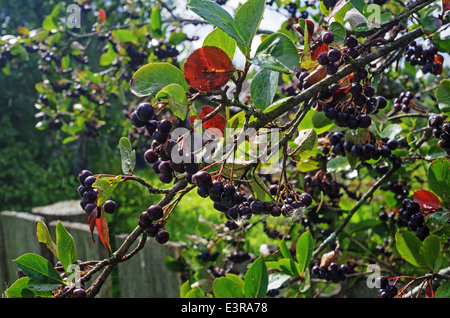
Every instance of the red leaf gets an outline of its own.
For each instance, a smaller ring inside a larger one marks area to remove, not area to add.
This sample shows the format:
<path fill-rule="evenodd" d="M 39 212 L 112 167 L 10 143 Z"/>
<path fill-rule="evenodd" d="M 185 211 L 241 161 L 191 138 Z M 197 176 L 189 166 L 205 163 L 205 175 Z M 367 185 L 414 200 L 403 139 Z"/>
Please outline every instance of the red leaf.
<path fill-rule="evenodd" d="M 442 55 L 438 54 L 437 53 L 434 57 L 434 59 L 433 63 L 438 64 L 440 67 L 438 71 L 437 71 L 435 75 L 439 75 L 441 74 L 443 69 L 443 65 L 444 57 Z"/>
<path fill-rule="evenodd" d="M 316 60 L 317 60 L 319 54 L 323 52 L 328 52 L 328 45 L 320 41 L 320 44 L 318 41 L 318 45 L 313 47 L 312 50 L 312 52 L 311 59 L 315 61 Z"/>
<path fill-rule="evenodd" d="M 97 216 L 98 212 L 96 207 L 90 214 L 88 217 L 88 222 L 91 235 L 92 239 L 92 242 L 96 242 L 95 241 L 94 237 L 93 232 L 95 228 Z"/>
<path fill-rule="evenodd" d="M 444 13 L 449 10 L 450 10 L 450 0 L 442 0 L 443 13 Z"/>
<path fill-rule="evenodd" d="M 428 281 L 427 284 L 425 291 L 425 298 L 433 298 L 435 297 L 435 293 L 432 288 L 431 284 Z"/>
<path fill-rule="evenodd" d="M 307 26 L 308 32 L 308 40 L 312 42 L 314 30 L 314 22 L 313 22 L 310 20 L 305 20 Z M 296 29 L 301 35 L 303 37 L 305 33 L 304 34 L 304 30 L 301 28 L 300 24 L 295 24 L 294 26 Z"/>
<path fill-rule="evenodd" d="M 91 213 L 88 218 L 89 227 L 92 239 L 92 242 L 95 242 L 94 235 L 94 230 L 96 226 L 100 238 L 103 244 L 107 249 L 110 253 L 112 253 L 110 244 L 109 239 L 109 231 L 107 222 L 106 217 L 103 211 L 103 207 L 99 212 L 98 208 L 95 208 Z"/>
<path fill-rule="evenodd" d="M 218 113 L 202 123 L 203 128 L 213 134 L 217 136 L 222 137 L 224 133 L 226 123 L 226 119 L 221 115 Z M 206 105 L 202 107 L 202 111 L 200 113 L 199 118 L 200 120 L 215 110 L 213 107 Z M 217 129 L 221 131 L 217 131 L 217 130 Z"/>
<path fill-rule="evenodd" d="M 433 193 L 429 191 L 420 189 L 421 190 L 416 190 L 414 193 L 414 201 L 416 201 L 421 207 L 421 209 L 426 210 L 437 210 L 441 208 L 441 203 L 439 198 Z"/>
<path fill-rule="evenodd" d="M 184 65 L 184 72 L 185 78 L 191 87 L 200 91 L 210 91 L 225 85 L 232 76 L 235 70 L 231 60 L 225 52 L 219 48 L 211 46 L 205 46 L 194 51 L 187 59 Z"/>
<path fill-rule="evenodd" d="M 101 210 L 101 215 L 95 219 L 96 221 L 96 225 L 98 232 L 100 238 L 103 244 L 107 249 L 110 254 L 112 253 L 109 238 L 109 230 L 107 220 L 102 207 Z"/>
<path fill-rule="evenodd" d="M 99 9 L 98 12 L 99 19 L 104 22 L 106 21 L 106 11 L 103 9 Z"/>

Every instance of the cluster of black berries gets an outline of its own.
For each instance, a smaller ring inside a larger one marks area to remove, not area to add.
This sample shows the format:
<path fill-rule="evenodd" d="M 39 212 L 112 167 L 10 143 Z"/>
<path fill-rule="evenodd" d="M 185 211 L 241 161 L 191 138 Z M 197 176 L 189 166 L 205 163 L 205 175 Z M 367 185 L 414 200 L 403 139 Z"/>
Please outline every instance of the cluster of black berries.
<path fill-rule="evenodd" d="M 329 75 L 333 75 L 338 71 L 339 67 L 338 63 L 341 59 L 342 55 L 341 50 L 332 48 L 327 52 L 323 52 L 318 55 L 317 62 L 321 65 L 327 66 L 326 67 L 326 73 Z M 326 42 L 324 41 L 326 40 L 331 40 L 331 44 L 334 40 L 334 36 L 331 32 L 327 32 L 322 37 L 322 41 L 327 44 L 330 44 Z M 331 36 L 327 37 L 325 36 L 328 35 L 331 34 Z"/>
<path fill-rule="evenodd" d="M 425 74 L 430 73 L 438 76 L 441 66 L 441 65 L 435 62 L 435 56 L 438 52 L 438 48 L 432 45 L 425 49 L 414 41 L 408 45 L 408 46 L 405 52 L 405 60 L 409 62 L 413 66 L 419 65 L 422 66 L 422 72 Z"/>
<path fill-rule="evenodd" d="M 144 211 L 139 215 L 138 224 L 141 228 L 145 230 L 150 237 L 154 237 L 157 242 L 161 244 L 164 244 L 168 242 L 170 237 L 169 233 L 164 229 L 162 227 L 161 223 L 157 222 L 164 216 L 164 211 L 161 206 L 156 204 L 151 206 L 145 211 Z"/>
<path fill-rule="evenodd" d="M 160 181 L 164 183 L 171 183 L 175 176 L 175 172 L 183 173 L 187 171 L 182 163 L 177 164 L 171 160 L 172 155 L 172 151 L 177 144 L 175 140 L 170 140 L 170 134 L 172 127 L 172 122 L 167 119 L 158 120 L 156 119 L 153 106 L 150 103 L 144 102 L 139 104 L 135 110 L 130 115 L 131 122 L 135 127 L 140 128 L 145 127 L 147 133 L 153 140 L 151 144 L 151 148 L 145 151 L 144 156 L 145 161 L 151 165 L 155 173 L 159 174 Z"/>
<path fill-rule="evenodd" d="M 325 266 L 315 265 L 312 267 L 311 272 L 315 277 L 336 283 L 340 281 L 344 281 L 346 277 L 345 275 L 351 273 L 350 268 L 345 264 L 340 265 L 336 262 L 332 262 L 328 267 Z"/>
<path fill-rule="evenodd" d="M 399 213 L 399 217 L 402 222 L 407 225 L 410 230 L 415 232 L 415 234 L 419 239 L 423 241 L 430 233 L 428 228 L 425 224 L 425 220 L 423 215 L 420 210 L 420 205 L 415 201 L 408 199 L 404 199 L 398 213 Z"/>
<path fill-rule="evenodd" d="M 349 88 L 341 88 L 339 84 L 334 84 L 323 89 L 319 96 L 320 100 L 325 101 L 325 105 L 322 105 L 322 109 L 325 113 L 326 117 L 335 122 L 335 124 L 341 127 L 347 127 L 351 129 L 364 128 L 368 128 L 372 122 L 370 114 L 376 114 L 380 109 L 384 109 L 387 105 L 386 99 L 382 96 L 375 97 L 375 89 L 369 85 L 363 85 L 359 83 L 353 83 Z M 363 67 L 358 73 L 360 73 L 361 78 L 366 78 L 368 73 Z M 350 100 L 347 95 L 348 91 L 351 95 Z"/>
<path fill-rule="evenodd" d="M 80 205 L 89 217 L 93 212 L 97 213 L 97 217 L 100 217 L 100 209 L 97 209 L 98 190 L 92 187 L 94 183 L 97 179 L 90 170 L 84 170 L 79 173 L 78 178 L 81 184 L 76 191 L 81 198 Z M 112 200 L 107 200 L 103 206 L 104 212 L 111 214 L 115 212 L 117 208 L 116 203 Z"/>
<path fill-rule="evenodd" d="M 398 141 L 395 139 L 390 139 L 387 137 L 382 137 L 380 141 L 376 142 L 373 138 L 361 144 L 349 140 L 345 141 L 345 135 L 341 132 L 335 132 L 330 138 L 331 150 L 333 154 L 344 156 L 346 155 L 346 151 L 361 159 L 363 162 L 372 159 L 377 160 L 381 158 L 387 159 L 392 162 L 394 168 L 399 168 L 402 162 L 399 157 L 392 153 L 392 151 L 397 149 L 398 145 Z"/>
<path fill-rule="evenodd" d="M 167 44 L 165 44 L 164 47 L 162 46 L 157 47 L 153 52 L 158 58 L 160 60 L 168 58 L 175 58 L 179 55 L 179 51 L 175 48 L 177 47 Z"/>
<path fill-rule="evenodd" d="M 215 251 L 212 253 L 208 251 L 201 251 L 196 257 L 197 259 L 203 262 L 212 262 L 216 261 L 219 255 L 219 251 Z"/>
<path fill-rule="evenodd" d="M 411 102 L 414 98 L 414 94 L 410 91 L 406 92 L 401 92 L 398 98 L 394 99 L 393 108 L 394 111 L 397 112 L 404 111 L 402 112 L 409 113 L 411 110 Z"/>
<path fill-rule="evenodd" d="M 335 6 L 337 4 L 338 0 L 324 0 L 323 3 L 326 8 L 331 8 Z"/>
<path fill-rule="evenodd" d="M 304 180 L 305 191 L 306 191 L 312 194 L 312 196 L 316 197 L 320 196 L 321 191 L 325 195 L 329 197 L 330 201 L 334 202 L 338 201 L 341 196 L 340 191 L 341 188 L 338 182 L 334 180 L 331 174 L 317 174 L 312 176 L 310 175 L 305 175 Z"/>
<path fill-rule="evenodd" d="M 397 287 L 394 285 L 389 283 L 389 280 L 384 276 L 379 276 L 378 281 L 380 288 L 378 291 L 378 297 L 381 298 L 393 298 L 397 295 L 398 291 Z"/>
<path fill-rule="evenodd" d="M 133 45 L 130 44 L 126 46 L 126 48 L 127 56 L 131 59 L 128 61 L 128 65 L 129 65 L 135 70 L 145 63 L 145 62 L 147 58 L 147 53 L 136 49 Z"/>
<path fill-rule="evenodd" d="M 435 116 L 431 116 L 428 121 L 428 125 L 433 128 L 433 134 L 435 137 L 440 139 L 438 143 L 438 146 L 446 151 L 447 154 L 450 155 L 450 123 L 444 123 L 443 117 L 436 115 Z"/>
<path fill-rule="evenodd" d="M 234 263 L 242 263 L 251 259 L 251 258 L 250 254 L 246 251 L 242 251 L 238 252 L 235 252 L 231 254 L 227 257 L 228 259 L 229 260 Z"/>
<path fill-rule="evenodd" d="M 213 206 L 217 210 L 225 213 L 226 218 L 230 220 L 236 220 L 240 218 L 249 219 L 256 214 L 269 214 L 275 217 L 282 215 L 287 217 L 291 215 L 295 209 L 311 206 L 313 199 L 308 193 L 303 193 L 292 191 L 286 194 L 289 191 L 284 191 L 284 185 L 280 186 L 282 192 L 278 192 L 278 185 L 270 185 L 269 190 L 271 195 L 275 195 L 281 193 L 282 203 L 268 201 L 264 202 L 254 198 L 253 195 L 246 196 L 243 190 L 238 186 L 233 185 L 224 181 L 213 180 L 209 172 L 202 170 L 194 174 L 189 182 L 197 186 L 197 193 L 204 198 L 208 197 L 214 202 Z"/>
<path fill-rule="evenodd" d="M 301 18 L 305 19 L 308 17 L 309 13 L 305 10 L 306 11 L 301 11 L 299 12 L 299 16 L 297 16 L 298 8 L 297 4 L 294 2 L 290 2 L 285 5 L 285 8 L 290 16 L 291 17 L 295 19 Z"/>
<path fill-rule="evenodd" d="M 409 192 L 409 186 L 406 182 L 400 181 L 388 181 L 387 186 L 387 190 L 388 190 L 395 194 L 396 199 L 400 199 L 405 197 Z"/>
<path fill-rule="evenodd" d="M 355 59 L 359 56 L 359 52 L 358 47 L 359 43 L 356 37 L 352 36 L 349 36 L 345 39 L 344 44 L 345 47 L 343 48 L 344 58 L 350 57 L 354 59 Z"/>

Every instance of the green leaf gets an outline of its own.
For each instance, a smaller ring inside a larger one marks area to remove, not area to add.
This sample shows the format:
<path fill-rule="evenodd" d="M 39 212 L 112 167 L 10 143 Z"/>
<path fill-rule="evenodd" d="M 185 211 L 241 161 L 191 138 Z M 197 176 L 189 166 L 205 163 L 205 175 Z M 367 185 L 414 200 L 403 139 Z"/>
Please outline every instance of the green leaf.
<path fill-rule="evenodd" d="M 407 261 L 415 266 L 422 267 L 426 264 L 422 252 L 422 243 L 418 237 L 414 234 L 408 231 L 398 230 L 396 234 L 395 233 L 396 245 L 397 249 L 401 256 Z"/>
<path fill-rule="evenodd" d="M 155 97 L 161 100 L 168 101 L 170 110 L 172 111 L 174 115 L 183 120 L 185 119 L 188 111 L 186 91 L 181 85 L 177 84 L 169 84 L 161 89 Z"/>
<path fill-rule="evenodd" d="M 65 271 L 67 272 L 70 265 L 77 263 L 77 259 L 75 243 L 72 236 L 70 234 L 65 228 L 59 220 L 56 227 L 56 245 L 58 253 L 58 257 Z"/>
<path fill-rule="evenodd" d="M 110 198 L 112 193 L 119 183 L 122 182 L 122 177 L 123 176 L 119 175 L 115 177 L 100 177 L 94 182 L 93 187 L 99 190 L 98 192 L 98 196 L 97 205 L 101 206 Z"/>
<path fill-rule="evenodd" d="M 363 13 L 364 8 L 366 4 L 364 0 L 350 0 L 350 2 L 359 12 Z"/>
<path fill-rule="evenodd" d="M 158 38 L 162 37 L 162 28 L 161 13 L 161 9 L 159 4 L 152 8 L 150 18 L 150 27 L 151 35 L 156 38 Z"/>
<path fill-rule="evenodd" d="M 272 104 L 278 85 L 279 72 L 264 68 L 261 68 L 257 73 L 252 80 L 250 86 L 250 93 L 254 103 L 257 108 L 261 110 L 265 110 L 268 106 Z"/>
<path fill-rule="evenodd" d="M 139 97 L 149 96 L 149 95 L 154 97 L 161 89 L 170 84 L 178 84 L 186 90 L 190 87 L 189 86 L 185 79 L 182 71 L 172 64 L 164 62 L 156 62 L 145 65 L 137 70 L 130 81 L 130 88 L 132 93 Z"/>
<path fill-rule="evenodd" d="M 430 233 L 434 233 L 440 230 L 449 222 L 450 216 L 450 212 L 445 210 L 441 211 L 437 211 L 433 213 L 426 218 L 426 224 L 430 231 Z"/>
<path fill-rule="evenodd" d="M 300 57 L 297 48 L 290 38 L 284 34 L 280 33 L 274 33 L 264 39 L 258 47 L 254 57 L 249 59 L 250 62 L 258 66 L 285 73 L 295 72 L 300 65 Z"/>
<path fill-rule="evenodd" d="M 237 24 L 231 15 L 217 3 L 209 0 L 189 0 L 188 6 L 192 11 L 212 24 L 217 27 L 223 30 L 227 34 L 231 37 L 235 39 L 237 42 L 245 47 L 246 45 L 244 39 L 240 33 Z"/>
<path fill-rule="evenodd" d="M 175 46 L 183 42 L 187 37 L 187 35 L 183 32 L 175 32 L 175 31 L 171 33 L 169 38 L 168 40 L 169 44 Z"/>
<path fill-rule="evenodd" d="M 232 274 L 226 274 L 226 276 L 215 279 L 213 285 L 213 293 L 216 298 L 243 298 L 244 293 L 243 292 L 243 281 L 241 285 L 237 281 L 236 277 L 242 281 L 243 280 L 236 275 Z M 230 278 L 230 275 L 234 275 L 234 278 Z"/>
<path fill-rule="evenodd" d="M 242 52 L 247 58 L 249 55 L 252 42 L 261 22 L 265 9 L 266 4 L 266 0 L 248 0 L 240 6 L 236 12 L 234 19 L 236 23 L 238 30 L 242 37 L 244 42 L 244 46 L 239 46 Z"/>
<path fill-rule="evenodd" d="M 31 279 L 28 277 L 22 277 L 14 282 L 5 292 L 5 296 L 8 298 L 33 298 L 37 296 L 40 297 L 52 297 L 52 295 L 51 291 L 39 291 L 31 290 L 29 283 Z"/>
<path fill-rule="evenodd" d="M 310 231 L 305 231 L 299 238 L 297 242 L 296 249 L 296 255 L 297 261 L 299 265 L 300 274 L 303 275 L 305 271 L 309 266 L 310 263 L 313 255 L 313 239 L 311 234 Z"/>
<path fill-rule="evenodd" d="M 283 273 L 287 274 L 293 277 L 300 277 L 299 264 L 295 262 L 292 258 L 283 258 L 278 261 L 279 265 L 279 268 L 282 272 Z"/>
<path fill-rule="evenodd" d="M 329 17 L 330 20 L 333 16 L 335 20 L 343 25 L 344 25 L 344 18 L 346 14 L 352 7 L 352 5 L 349 0 L 344 0 L 346 1 L 340 1 L 337 4 L 333 9 Z"/>
<path fill-rule="evenodd" d="M 336 21 L 333 21 L 330 25 L 328 31 L 332 32 L 334 36 L 334 42 L 338 44 L 340 44 L 344 42 L 346 38 L 346 30 L 344 26 L 340 23 Z"/>
<path fill-rule="evenodd" d="M 204 298 L 206 297 L 204 292 L 203 292 L 199 286 L 195 286 L 188 292 L 184 295 L 184 298 Z"/>
<path fill-rule="evenodd" d="M 36 235 L 37 233 L 38 242 L 43 243 L 46 245 L 46 246 L 52 253 L 55 257 L 58 257 L 58 253 L 57 250 L 56 245 L 52 240 L 50 233 L 46 225 L 43 221 L 44 220 L 40 219 L 37 224 L 37 228 Z"/>
<path fill-rule="evenodd" d="M 318 141 L 318 136 L 314 129 L 306 129 L 299 131 L 299 134 L 294 141 L 296 147 L 291 155 L 292 155 L 294 160 L 298 161 L 302 161 L 307 159 L 311 157 L 317 149 Z"/>
<path fill-rule="evenodd" d="M 59 286 L 64 283 L 58 272 L 54 269 L 53 265 L 46 259 L 39 255 L 31 253 L 28 253 L 21 256 L 14 260 L 17 265 L 30 280 L 28 284 L 32 290 L 43 291 L 49 291 L 55 289 Z"/>
<path fill-rule="evenodd" d="M 438 25 L 437 20 L 434 16 L 430 15 L 425 15 L 420 18 L 421 27 L 422 29 L 425 34 L 429 34 L 434 32 L 438 29 Z"/>
<path fill-rule="evenodd" d="M 281 287 L 283 283 L 284 283 L 290 279 L 293 276 L 282 273 L 276 273 L 269 275 L 269 277 L 268 290 L 275 289 L 277 289 Z"/>
<path fill-rule="evenodd" d="M 135 150 L 132 150 L 131 144 L 128 138 L 124 137 L 122 137 L 119 142 L 119 148 L 121 156 L 122 168 L 124 174 L 134 173 L 133 172 L 136 160 Z"/>
<path fill-rule="evenodd" d="M 448 281 L 440 286 L 436 289 L 435 298 L 450 298 L 450 281 Z"/>
<path fill-rule="evenodd" d="M 340 168 L 344 168 L 349 164 L 348 160 L 346 156 L 340 156 L 333 158 L 327 162 L 327 173 L 335 171 L 339 169 Z"/>
<path fill-rule="evenodd" d="M 382 137 L 387 137 L 390 139 L 395 139 L 400 132 L 401 132 L 402 128 L 399 124 L 390 124 L 386 126 L 386 127 L 381 133 Z"/>
<path fill-rule="evenodd" d="M 225 32 L 218 28 L 216 28 L 206 36 L 203 42 L 202 46 L 212 46 L 217 47 L 223 50 L 228 56 L 232 60 L 233 60 L 237 44 L 235 39 L 227 35 Z"/>
<path fill-rule="evenodd" d="M 270 194 L 268 189 L 258 174 L 254 173 L 253 176 L 254 182 L 251 183 L 251 187 L 255 195 L 255 199 L 257 199 L 262 202 L 270 201 L 274 201 Z"/>
<path fill-rule="evenodd" d="M 120 42 L 123 43 L 130 42 L 134 44 L 139 44 L 139 40 L 137 36 L 135 36 L 133 32 L 129 29 L 116 29 L 111 32 L 112 37 L 116 39 Z"/>
<path fill-rule="evenodd" d="M 441 249 L 440 238 L 435 235 L 428 235 L 423 242 L 424 259 L 428 267 L 433 273 L 437 273 L 441 267 L 442 261 Z"/>
<path fill-rule="evenodd" d="M 441 202 L 445 202 L 446 203 L 450 202 L 450 160 L 443 158 L 439 158 L 430 163 L 428 170 L 428 181 L 430 189 L 438 196 L 441 198 Z"/>
<path fill-rule="evenodd" d="M 437 88 L 436 93 L 436 97 L 438 102 L 438 106 L 440 110 L 448 115 L 450 115 L 450 81 L 449 79 L 445 79 L 440 82 Z"/>
<path fill-rule="evenodd" d="M 264 259 L 260 255 L 250 267 L 245 275 L 244 282 L 244 294 L 245 298 L 262 298 L 266 295 L 267 291 L 268 283 L 268 275 L 267 268 L 265 264 Z"/>
<path fill-rule="evenodd" d="M 313 109 L 312 109 L 307 112 L 312 112 L 312 127 L 318 135 L 319 135 L 327 131 L 332 128 L 335 124 L 334 122 L 326 117 L 325 113 L 321 111 L 317 111 Z"/>
<path fill-rule="evenodd" d="M 291 254 L 286 244 L 285 239 L 286 238 L 283 238 L 280 244 L 280 249 L 281 253 L 284 258 L 292 258 Z"/>

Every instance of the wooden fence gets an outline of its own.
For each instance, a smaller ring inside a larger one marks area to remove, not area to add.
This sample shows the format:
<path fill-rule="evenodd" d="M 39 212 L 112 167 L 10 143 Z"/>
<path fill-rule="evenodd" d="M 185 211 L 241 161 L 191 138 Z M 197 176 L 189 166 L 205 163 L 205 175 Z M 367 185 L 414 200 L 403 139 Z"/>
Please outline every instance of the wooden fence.
<path fill-rule="evenodd" d="M 94 235 L 95 243 L 92 242 L 91 235 L 86 220 L 86 216 L 79 206 L 79 201 L 63 201 L 50 206 L 35 208 L 30 212 L 0 211 L 0 295 L 17 279 L 17 267 L 12 260 L 26 253 L 35 253 L 47 258 L 53 265 L 57 261 L 44 244 L 38 242 L 36 234 L 37 224 L 42 218 L 48 228 L 55 242 L 55 229 L 58 219 L 73 237 L 76 245 L 78 259 L 85 261 L 90 260 L 101 260 L 107 258 L 108 254 L 95 231 Z M 175 258 L 179 256 L 183 247 L 181 243 L 172 242 L 162 245 L 157 243 L 152 239 L 148 239 L 143 249 L 128 261 L 119 264 L 106 281 L 97 297 L 108 298 L 114 297 L 127 298 L 178 298 L 181 281 L 179 274 L 168 269 L 165 265 L 166 257 L 171 257 Z M 109 237 L 114 246 L 120 246 L 128 235 L 121 234 Z M 98 275 L 96 275 L 87 284 L 92 283 Z"/>

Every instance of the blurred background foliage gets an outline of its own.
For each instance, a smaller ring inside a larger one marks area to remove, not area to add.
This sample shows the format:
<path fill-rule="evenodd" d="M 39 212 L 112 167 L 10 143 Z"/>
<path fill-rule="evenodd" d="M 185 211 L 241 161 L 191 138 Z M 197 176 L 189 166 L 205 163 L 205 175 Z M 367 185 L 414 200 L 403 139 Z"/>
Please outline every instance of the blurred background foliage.
<path fill-rule="evenodd" d="M 121 136 L 133 137 L 139 160 L 137 174 L 157 186 L 161 186 L 160 179 L 143 164 L 142 154 L 147 146 L 141 135 L 133 135 L 132 127 L 126 117 L 127 110 L 140 101 L 129 92 L 128 80 L 135 70 L 152 59 L 159 59 L 151 52 L 164 47 L 166 41 L 162 35 L 157 39 L 155 48 L 146 48 L 146 42 L 153 40 L 145 29 L 155 3 L 151 1 L 93 1 L 77 2 L 82 8 L 80 29 L 67 29 L 61 21 L 52 19 L 58 29 L 53 29 L 46 18 L 55 14 L 55 6 L 60 5 L 60 17 L 70 14 L 65 12 L 66 6 L 77 1 L 50 1 L 2 0 L 0 6 L 2 62 L 0 66 L 0 106 L 2 113 L 0 120 L 0 193 L 3 210 L 30 211 L 33 207 L 45 205 L 64 200 L 77 199 L 78 173 L 85 168 L 97 173 L 122 174 L 118 142 Z M 124 183 L 114 191 L 114 198 L 120 209 L 110 221 L 111 232 L 128 232 L 136 226 L 136 216 L 158 200 L 158 196 L 148 194 L 145 188 L 135 183 Z M 120 29 L 125 25 L 125 29 L 144 26 L 141 38 L 130 41 L 121 34 L 111 39 L 107 30 L 104 35 L 101 30 Z M 30 36 L 29 46 L 41 46 L 39 51 L 13 49 L 5 43 L 9 36 Z M 207 209 L 204 201 L 190 194 L 188 200 L 197 200 L 192 206 L 185 206 L 185 218 L 191 215 L 195 223 L 198 211 Z M 113 43 L 120 55 L 116 62 L 100 60 L 106 46 L 111 51 Z M 170 225 L 178 229 L 172 231 L 174 239 L 183 239 L 182 232 L 190 222 L 174 221 Z M 130 52 L 142 48 L 152 55 L 130 62 Z M 78 83 L 88 90 L 87 94 L 68 95 Z M 107 23 L 99 25 L 98 11 L 100 7 L 106 11 Z M 71 85 L 69 90 L 60 90 L 55 83 L 63 84 L 67 80 Z M 42 41 L 38 41 L 29 34 L 36 29 Z M 161 57 L 171 62 L 172 57 Z M 98 33 L 92 36 L 83 36 L 92 33 Z M 171 0 L 163 5 L 170 6 Z"/>

